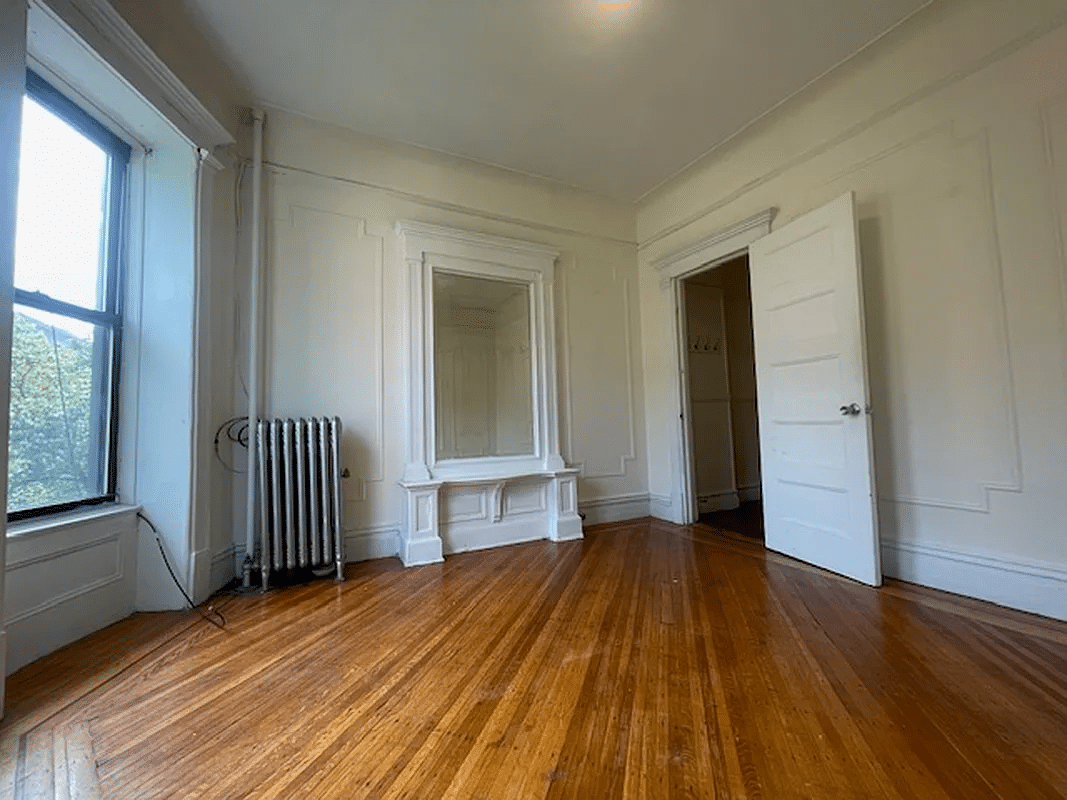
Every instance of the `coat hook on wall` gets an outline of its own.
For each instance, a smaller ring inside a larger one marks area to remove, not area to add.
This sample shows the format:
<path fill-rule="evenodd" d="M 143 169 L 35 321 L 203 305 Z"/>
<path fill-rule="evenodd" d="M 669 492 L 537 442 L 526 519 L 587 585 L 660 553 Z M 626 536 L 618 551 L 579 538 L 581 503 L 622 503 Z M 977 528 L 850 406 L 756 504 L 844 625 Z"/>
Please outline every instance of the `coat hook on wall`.
<path fill-rule="evenodd" d="M 692 335 L 688 337 L 688 349 L 692 352 L 719 352 L 721 347 L 722 337 L 716 338 L 713 343 L 712 338 L 701 335 Z"/>

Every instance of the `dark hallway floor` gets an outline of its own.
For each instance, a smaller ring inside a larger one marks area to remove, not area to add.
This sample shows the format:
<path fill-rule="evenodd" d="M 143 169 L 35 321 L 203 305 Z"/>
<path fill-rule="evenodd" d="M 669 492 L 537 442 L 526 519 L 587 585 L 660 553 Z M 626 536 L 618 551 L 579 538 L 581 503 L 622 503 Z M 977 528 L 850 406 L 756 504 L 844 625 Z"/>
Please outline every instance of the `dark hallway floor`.
<path fill-rule="evenodd" d="M 733 532 L 762 543 L 764 539 L 764 532 L 762 503 L 758 501 L 744 502 L 736 509 L 726 510 L 699 514 L 699 522 L 710 527 Z"/>

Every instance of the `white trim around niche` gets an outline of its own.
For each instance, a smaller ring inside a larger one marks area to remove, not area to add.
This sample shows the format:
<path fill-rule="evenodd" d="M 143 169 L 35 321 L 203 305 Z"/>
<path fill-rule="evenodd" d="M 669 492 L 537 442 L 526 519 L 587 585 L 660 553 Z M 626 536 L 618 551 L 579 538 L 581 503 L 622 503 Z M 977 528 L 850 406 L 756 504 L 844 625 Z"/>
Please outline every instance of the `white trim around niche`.
<path fill-rule="evenodd" d="M 406 288 L 404 335 L 408 408 L 407 449 L 403 479 L 404 498 L 400 542 L 400 557 L 407 566 L 441 561 L 446 552 L 542 538 L 558 541 L 582 538 L 577 502 L 577 470 L 565 466 L 560 452 L 554 306 L 555 266 L 559 252 L 539 244 L 403 220 L 396 224 Z M 526 283 L 530 292 L 534 453 L 522 456 L 437 460 L 434 411 L 433 276 L 435 270 Z M 469 509 L 496 508 L 494 514 L 472 514 Z M 529 498 L 544 498 L 530 512 Z"/>

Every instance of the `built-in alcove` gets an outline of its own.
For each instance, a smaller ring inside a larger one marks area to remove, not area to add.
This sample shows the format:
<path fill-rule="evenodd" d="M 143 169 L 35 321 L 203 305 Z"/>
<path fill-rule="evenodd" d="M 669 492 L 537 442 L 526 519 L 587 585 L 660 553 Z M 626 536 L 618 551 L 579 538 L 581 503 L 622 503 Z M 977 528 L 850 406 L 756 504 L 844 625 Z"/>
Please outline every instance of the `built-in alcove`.
<path fill-rule="evenodd" d="M 403 480 L 404 502 L 400 555 L 406 565 L 440 562 L 444 554 L 545 538 L 558 541 L 582 537 L 576 487 L 578 470 L 566 467 L 560 454 L 558 420 L 553 289 L 557 252 L 537 244 L 405 221 L 396 224 L 407 282 L 408 450 Z"/>

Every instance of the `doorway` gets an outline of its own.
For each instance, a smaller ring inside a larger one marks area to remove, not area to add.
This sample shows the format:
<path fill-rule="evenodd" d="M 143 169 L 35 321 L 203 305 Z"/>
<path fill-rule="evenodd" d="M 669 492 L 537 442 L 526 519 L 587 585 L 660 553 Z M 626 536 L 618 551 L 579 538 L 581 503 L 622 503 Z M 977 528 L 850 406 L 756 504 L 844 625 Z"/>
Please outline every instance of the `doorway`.
<path fill-rule="evenodd" d="M 771 231 L 773 208 L 653 263 L 662 276 L 660 285 L 674 294 L 674 336 L 671 344 L 678 371 L 679 407 L 676 444 L 677 464 L 672 496 L 664 500 L 672 521 L 685 525 L 698 521 L 694 435 L 704 423 L 694 421 L 690 406 L 689 348 L 712 351 L 716 338 L 727 348 L 726 311 L 722 311 L 722 336 L 704 341 L 691 340 L 687 328 L 687 280 L 742 255 L 747 255 L 758 402 L 760 494 L 764 515 L 766 548 L 875 587 L 882 583 L 874 482 L 871 408 L 867 370 L 855 195 L 850 191 L 822 207 L 811 210 Z"/>
<path fill-rule="evenodd" d="M 682 348 L 684 353 L 689 427 L 688 465 L 691 484 L 691 519 L 762 542 L 764 537 L 763 524 L 755 360 L 748 254 L 744 251 L 681 280 L 685 307 Z"/>

